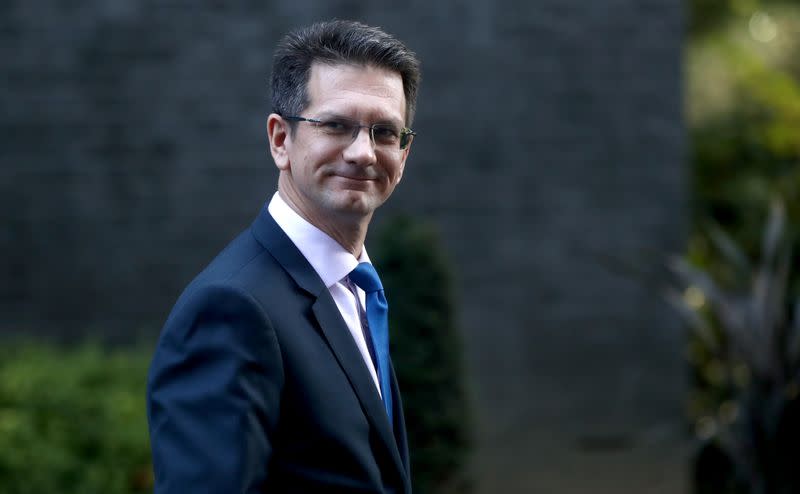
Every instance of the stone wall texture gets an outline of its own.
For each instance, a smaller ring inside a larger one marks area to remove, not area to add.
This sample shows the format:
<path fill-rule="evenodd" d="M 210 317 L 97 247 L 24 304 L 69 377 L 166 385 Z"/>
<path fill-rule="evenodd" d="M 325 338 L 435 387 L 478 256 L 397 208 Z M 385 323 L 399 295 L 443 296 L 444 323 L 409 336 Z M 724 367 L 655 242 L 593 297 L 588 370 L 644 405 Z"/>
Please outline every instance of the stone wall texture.
<path fill-rule="evenodd" d="M 680 436 L 684 378 L 680 324 L 651 288 L 619 273 L 614 266 L 631 260 L 658 263 L 661 253 L 680 251 L 685 237 L 687 183 L 681 85 L 681 59 L 684 23 L 681 2 L 666 0 L 329 1 L 97 0 L 84 1 L 2 0 L 0 10 L 0 331 L 73 339 L 97 333 L 124 341 L 155 334 L 180 290 L 208 260 L 250 221 L 276 188 L 276 171 L 266 148 L 265 123 L 269 109 L 268 81 L 273 44 L 291 27 L 330 17 L 353 18 L 379 25 L 407 42 L 423 61 L 424 78 L 414 127 L 419 133 L 401 185 L 375 222 L 399 211 L 427 218 L 437 226 L 456 271 L 469 382 L 476 407 L 477 449 L 472 462 L 477 492 L 681 492 L 684 466 Z"/>

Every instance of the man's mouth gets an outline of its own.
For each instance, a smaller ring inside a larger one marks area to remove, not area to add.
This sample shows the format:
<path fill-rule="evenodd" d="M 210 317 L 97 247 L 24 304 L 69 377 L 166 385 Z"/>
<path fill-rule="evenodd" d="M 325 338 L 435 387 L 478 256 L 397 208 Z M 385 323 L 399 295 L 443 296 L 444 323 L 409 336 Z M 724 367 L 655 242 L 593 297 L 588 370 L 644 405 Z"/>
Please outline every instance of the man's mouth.
<path fill-rule="evenodd" d="M 377 178 L 369 175 L 360 174 L 340 173 L 334 172 L 333 175 L 337 177 L 349 180 L 356 181 L 371 181 Z"/>

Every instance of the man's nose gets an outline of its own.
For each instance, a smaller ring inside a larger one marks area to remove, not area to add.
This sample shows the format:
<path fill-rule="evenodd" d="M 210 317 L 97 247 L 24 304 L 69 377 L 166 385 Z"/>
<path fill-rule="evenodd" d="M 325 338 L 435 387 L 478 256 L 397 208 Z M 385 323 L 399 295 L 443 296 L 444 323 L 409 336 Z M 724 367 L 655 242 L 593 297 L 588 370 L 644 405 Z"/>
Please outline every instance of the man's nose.
<path fill-rule="evenodd" d="M 351 161 L 362 164 L 369 164 L 375 161 L 375 145 L 372 138 L 372 133 L 370 127 L 359 127 L 356 132 L 355 136 L 350 144 L 344 151 L 344 157 L 347 161 Z"/>

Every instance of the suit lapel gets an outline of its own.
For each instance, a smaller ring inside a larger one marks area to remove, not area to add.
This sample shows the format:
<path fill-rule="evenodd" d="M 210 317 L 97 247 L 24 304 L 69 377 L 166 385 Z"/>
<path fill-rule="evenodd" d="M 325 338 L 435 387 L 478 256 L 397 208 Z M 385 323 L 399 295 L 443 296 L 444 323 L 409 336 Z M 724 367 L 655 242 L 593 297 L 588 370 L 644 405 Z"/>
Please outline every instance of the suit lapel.
<path fill-rule="evenodd" d="M 334 355 L 347 376 L 359 400 L 368 419 L 386 446 L 394 463 L 405 483 L 409 483 L 407 467 L 408 461 L 402 412 L 399 413 L 399 420 L 403 428 L 403 440 L 401 445 L 396 441 L 382 402 L 370 374 L 356 345 L 330 293 L 308 262 L 264 207 L 252 226 L 252 232 L 256 238 L 286 270 L 300 287 L 316 298 L 312 309 L 324 336 Z M 398 398 L 395 402 L 395 417 L 400 406 L 396 380 L 393 376 L 393 390 Z M 402 459 L 400 451 L 405 451 Z"/>
<path fill-rule="evenodd" d="M 368 418 L 389 450 L 393 461 L 400 472 L 405 475 L 405 468 L 384 407 L 371 376 L 334 301 L 327 290 L 317 300 L 312 308 L 328 343 L 347 376 L 365 411 Z"/>

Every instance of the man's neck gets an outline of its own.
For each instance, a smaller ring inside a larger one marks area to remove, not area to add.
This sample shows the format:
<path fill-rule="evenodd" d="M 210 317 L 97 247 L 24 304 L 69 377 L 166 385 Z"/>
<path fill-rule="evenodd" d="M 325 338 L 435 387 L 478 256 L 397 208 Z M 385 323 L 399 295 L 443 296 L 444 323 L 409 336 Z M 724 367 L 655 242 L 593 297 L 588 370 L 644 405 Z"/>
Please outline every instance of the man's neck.
<path fill-rule="evenodd" d="M 340 215 L 333 217 L 311 217 L 307 214 L 296 204 L 294 199 L 291 194 L 279 188 L 279 194 L 286 204 L 301 217 L 305 220 L 331 237 L 345 249 L 352 254 L 358 259 L 362 251 L 368 228 L 370 217 L 351 218 Z"/>

